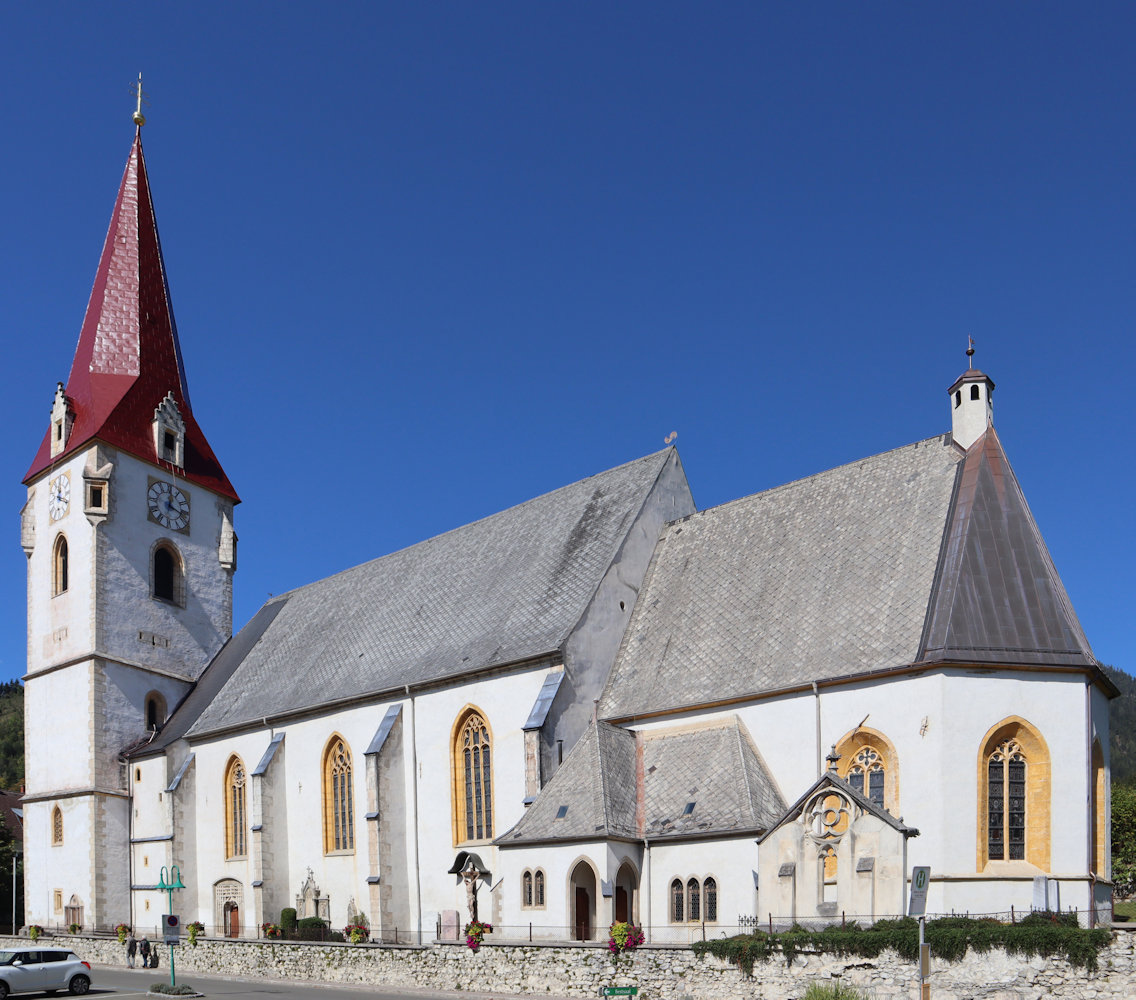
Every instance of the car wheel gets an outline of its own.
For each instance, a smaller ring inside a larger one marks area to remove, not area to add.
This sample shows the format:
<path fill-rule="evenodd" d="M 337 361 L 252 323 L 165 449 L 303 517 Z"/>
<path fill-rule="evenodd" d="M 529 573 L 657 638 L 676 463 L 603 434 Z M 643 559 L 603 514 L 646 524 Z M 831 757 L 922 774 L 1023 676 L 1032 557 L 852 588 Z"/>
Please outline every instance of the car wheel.
<path fill-rule="evenodd" d="M 4 998 L 8 997 L 10 991 L 8 985 L 4 982 L 0 980 L 0 1000 Z"/>
<path fill-rule="evenodd" d="M 91 979 L 85 975 L 80 975 L 73 976 L 69 984 L 69 990 L 71 994 L 76 995 L 85 994 L 89 991 Z"/>

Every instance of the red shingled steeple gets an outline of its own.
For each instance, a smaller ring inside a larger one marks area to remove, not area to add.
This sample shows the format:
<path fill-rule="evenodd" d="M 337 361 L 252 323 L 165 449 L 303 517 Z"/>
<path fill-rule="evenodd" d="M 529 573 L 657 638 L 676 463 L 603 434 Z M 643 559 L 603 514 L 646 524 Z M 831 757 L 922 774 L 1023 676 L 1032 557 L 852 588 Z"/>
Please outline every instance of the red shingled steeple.
<path fill-rule="evenodd" d="M 166 277 L 139 130 L 135 137 L 121 183 L 65 391 L 74 419 L 63 451 L 51 456 L 50 427 L 24 480 L 28 482 L 95 438 L 234 500 L 239 499 L 193 417 Z M 185 425 L 184 465 L 180 470 L 158 457 L 153 430 L 154 411 L 171 391 Z"/>

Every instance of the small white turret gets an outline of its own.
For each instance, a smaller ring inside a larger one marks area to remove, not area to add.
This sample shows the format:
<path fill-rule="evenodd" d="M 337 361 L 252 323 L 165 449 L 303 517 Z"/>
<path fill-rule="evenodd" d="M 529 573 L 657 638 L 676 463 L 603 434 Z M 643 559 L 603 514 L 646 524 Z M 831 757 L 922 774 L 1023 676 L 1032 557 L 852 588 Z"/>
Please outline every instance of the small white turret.
<path fill-rule="evenodd" d="M 966 450 L 979 439 L 992 424 L 992 395 L 996 384 L 987 375 L 973 367 L 974 343 L 972 338 L 966 352 L 969 362 L 968 368 L 952 385 L 949 390 L 952 410 L 952 440 Z"/>

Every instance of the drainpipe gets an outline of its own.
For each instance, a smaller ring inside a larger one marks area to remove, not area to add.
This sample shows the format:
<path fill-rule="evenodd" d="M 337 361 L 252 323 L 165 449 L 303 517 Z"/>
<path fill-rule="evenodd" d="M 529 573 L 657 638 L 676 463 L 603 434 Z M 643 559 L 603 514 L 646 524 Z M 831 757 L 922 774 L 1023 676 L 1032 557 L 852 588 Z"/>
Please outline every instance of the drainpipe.
<path fill-rule="evenodd" d="M 1097 880 L 1094 830 L 1096 826 L 1097 803 L 1095 801 L 1095 786 L 1092 756 L 1092 688 L 1090 678 L 1085 679 L 1085 695 L 1087 795 L 1087 868 L 1090 878 L 1089 884 L 1088 925 L 1092 929 L 1096 924 L 1095 897 L 1095 884 Z"/>
<path fill-rule="evenodd" d="M 412 804 L 414 839 L 413 844 L 414 855 L 411 863 L 415 872 L 416 886 L 416 904 L 415 923 L 418 929 L 418 944 L 422 944 L 421 874 L 419 862 L 419 840 L 420 836 L 418 806 L 418 769 L 417 758 L 415 701 L 409 690 L 409 684 L 405 684 L 405 692 L 409 702 L 411 759 L 412 769 Z"/>
<path fill-rule="evenodd" d="M 643 873 L 640 880 L 641 886 L 645 891 L 646 920 L 640 915 L 641 924 L 645 926 L 647 941 L 651 936 L 651 880 L 652 874 L 650 864 L 650 846 L 649 839 L 644 837 L 643 841 L 644 849 L 644 856 Z"/>
<path fill-rule="evenodd" d="M 815 731 L 816 753 L 816 776 L 819 778 L 822 774 L 822 751 L 821 728 L 821 715 L 819 691 L 817 682 L 814 680 L 812 683 L 815 705 Z"/>

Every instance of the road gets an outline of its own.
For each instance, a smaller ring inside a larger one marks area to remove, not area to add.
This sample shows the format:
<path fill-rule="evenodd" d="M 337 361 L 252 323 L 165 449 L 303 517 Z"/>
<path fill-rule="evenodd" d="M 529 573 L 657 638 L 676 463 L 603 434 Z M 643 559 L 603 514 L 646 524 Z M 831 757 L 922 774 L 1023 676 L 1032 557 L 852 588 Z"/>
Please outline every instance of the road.
<path fill-rule="evenodd" d="M 399 1000 L 488 1000 L 500 1000 L 509 995 L 487 992 L 440 993 L 400 988 L 315 984 L 273 979 L 244 979 L 209 975 L 194 972 L 176 976 L 179 983 L 186 982 L 210 998 L 223 997 L 233 1000 L 264 1000 L 271 997 L 286 1000 Z M 146 970 L 94 965 L 92 971 L 91 996 L 138 998 L 145 996 L 150 985 L 158 980 L 169 982 L 169 969 Z M 47 994 L 20 994 L 29 997 L 45 997 Z M 541 1000 L 565 1000 L 543 995 Z"/>

